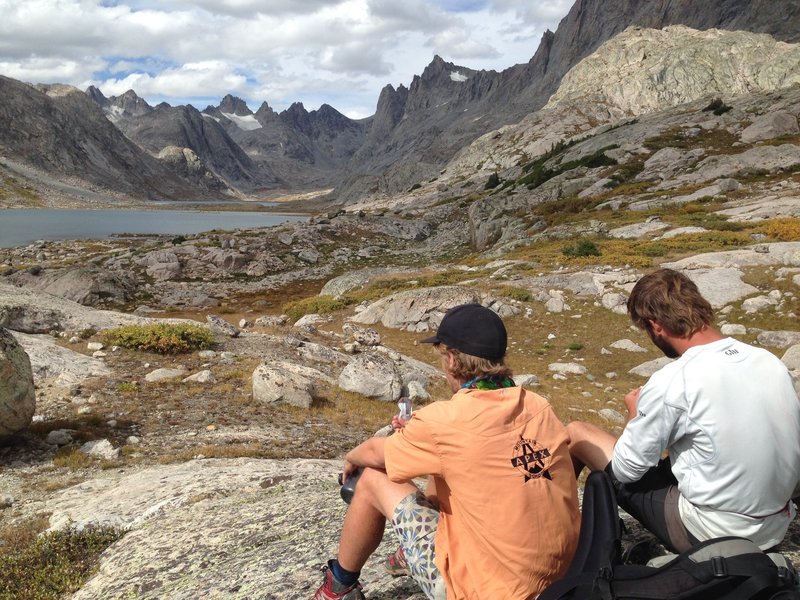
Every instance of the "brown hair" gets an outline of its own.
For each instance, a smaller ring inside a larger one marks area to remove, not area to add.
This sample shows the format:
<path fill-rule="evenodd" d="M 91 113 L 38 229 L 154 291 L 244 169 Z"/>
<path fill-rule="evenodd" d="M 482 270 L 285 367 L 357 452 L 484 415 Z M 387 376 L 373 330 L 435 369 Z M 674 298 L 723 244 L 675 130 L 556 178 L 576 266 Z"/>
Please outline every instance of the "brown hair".
<path fill-rule="evenodd" d="M 660 269 L 641 278 L 634 287 L 627 302 L 628 311 L 631 319 L 637 327 L 648 330 L 650 320 L 656 321 L 670 333 L 681 338 L 686 338 L 708 326 L 714 325 L 714 314 L 711 305 L 700 293 L 696 285 L 686 275 L 670 269 Z"/>
<path fill-rule="evenodd" d="M 453 356 L 455 360 L 454 368 L 448 372 L 455 378 L 464 381 L 468 381 L 476 377 L 487 376 L 512 377 L 512 370 L 505 363 L 504 357 L 497 359 L 490 359 L 479 357 L 461 352 L 454 348 L 448 347 L 446 344 L 438 343 L 434 345 L 434 350 L 443 356 L 449 354 Z"/>

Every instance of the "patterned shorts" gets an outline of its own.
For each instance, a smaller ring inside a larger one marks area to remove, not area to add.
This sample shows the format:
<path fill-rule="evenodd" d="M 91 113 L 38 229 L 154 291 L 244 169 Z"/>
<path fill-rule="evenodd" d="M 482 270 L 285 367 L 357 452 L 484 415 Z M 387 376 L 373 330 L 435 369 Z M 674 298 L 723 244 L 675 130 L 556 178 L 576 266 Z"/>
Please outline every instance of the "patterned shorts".
<path fill-rule="evenodd" d="M 446 597 L 445 587 L 435 561 L 435 537 L 439 516 L 439 511 L 422 492 L 410 494 L 399 502 L 394 511 L 392 523 L 404 552 L 412 576 L 430 600 L 436 600 Z"/>

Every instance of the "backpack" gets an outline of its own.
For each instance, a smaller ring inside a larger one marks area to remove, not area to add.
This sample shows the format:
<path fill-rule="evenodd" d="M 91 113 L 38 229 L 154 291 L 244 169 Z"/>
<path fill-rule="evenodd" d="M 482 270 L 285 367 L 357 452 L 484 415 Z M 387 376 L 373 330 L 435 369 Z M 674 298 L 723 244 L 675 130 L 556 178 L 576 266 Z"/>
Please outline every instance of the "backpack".
<path fill-rule="evenodd" d="M 582 512 L 583 516 L 576 553 L 564 578 L 555 582 L 539 595 L 538 600 L 658 600 L 662 599 L 699 600 L 800 600 L 800 582 L 793 564 L 781 554 L 774 553 L 766 554 L 747 538 L 725 537 L 705 541 L 680 554 L 659 557 L 645 565 L 625 564 L 621 550 L 621 526 L 614 492 L 609 476 L 600 470 L 590 473 L 585 486 Z"/>

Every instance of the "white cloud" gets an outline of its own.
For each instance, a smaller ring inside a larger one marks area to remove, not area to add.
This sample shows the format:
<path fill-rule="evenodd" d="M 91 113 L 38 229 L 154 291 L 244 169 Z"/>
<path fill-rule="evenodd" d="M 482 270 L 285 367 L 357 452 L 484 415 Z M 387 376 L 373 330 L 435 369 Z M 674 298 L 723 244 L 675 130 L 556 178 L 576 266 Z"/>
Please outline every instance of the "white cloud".
<path fill-rule="evenodd" d="M 500 57 L 500 52 L 490 44 L 474 39 L 467 30 L 450 29 L 442 32 L 434 37 L 430 45 L 434 48 L 435 53 L 457 61 L 467 61 L 471 59 L 494 59 Z M 466 64 L 461 66 L 470 66 Z"/>
<path fill-rule="evenodd" d="M 418 0 L 408 0 L 404 2 L 398 2 L 394 0 L 368 0 L 369 11 L 372 16 L 395 31 L 409 31 L 425 33 L 434 33 L 442 29 L 463 23 L 457 15 L 447 13 L 429 3 Z"/>
<path fill-rule="evenodd" d="M 197 98 L 220 98 L 230 92 L 258 107 L 264 100 L 279 111 L 300 100 L 311 110 L 325 101 L 347 115 L 365 116 L 373 112 L 382 86 L 409 84 L 415 74 L 420 74 L 435 54 L 468 68 L 500 70 L 531 58 L 546 27 L 553 29 L 570 6 L 566 0 L 405 0 L 85 0 L 0 0 L 0 74 L 31 82 L 61 82 L 83 87 L 93 82 L 107 95 L 116 95 L 131 88 L 150 102 L 161 98 L 178 104 Z"/>
<path fill-rule="evenodd" d="M 549 23 L 550 30 L 555 30 L 558 23 L 568 12 L 575 0 L 538 0 L 534 2 L 520 2 L 516 0 L 492 0 L 491 5 L 492 10 L 497 13 L 513 13 L 524 25 L 537 25 L 543 23 Z"/>
<path fill-rule="evenodd" d="M 92 74 L 103 66 L 102 60 L 91 63 L 48 57 L 34 57 L 19 61 L 0 61 L 0 74 L 30 83 L 67 83 L 83 89 L 89 86 L 92 79 Z"/>
<path fill-rule="evenodd" d="M 195 0 L 173 0 L 169 2 L 161 2 L 161 4 L 171 4 L 177 6 L 196 6 L 214 14 L 242 17 L 252 16 L 258 14 L 273 15 L 310 14 L 333 3 L 329 0 Z"/>
<path fill-rule="evenodd" d="M 320 68 L 333 73 L 361 73 L 376 76 L 386 76 L 390 74 L 392 69 L 391 65 L 378 55 L 372 54 L 372 44 L 356 42 L 343 45 L 326 47 L 321 53 L 317 63 Z"/>
<path fill-rule="evenodd" d="M 246 76 L 234 73 L 229 65 L 221 61 L 205 61 L 196 63 L 189 63 L 175 69 L 168 69 L 154 76 L 144 73 L 134 73 L 120 79 L 110 79 L 96 83 L 106 96 L 120 95 L 129 89 L 134 89 L 139 96 L 153 95 L 177 98 L 186 97 L 223 97 L 226 93 L 240 94 L 250 92 Z"/>

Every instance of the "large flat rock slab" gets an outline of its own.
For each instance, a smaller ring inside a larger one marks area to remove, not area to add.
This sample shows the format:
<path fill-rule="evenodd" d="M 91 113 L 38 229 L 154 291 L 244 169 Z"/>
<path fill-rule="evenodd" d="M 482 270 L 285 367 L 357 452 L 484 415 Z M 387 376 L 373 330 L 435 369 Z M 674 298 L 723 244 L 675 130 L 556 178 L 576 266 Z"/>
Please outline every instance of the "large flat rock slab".
<path fill-rule="evenodd" d="M 63 376 L 70 381 L 77 382 L 96 376 L 106 376 L 110 374 L 110 370 L 103 361 L 59 345 L 51 335 L 33 335 L 14 332 L 14 336 L 29 356 L 35 378 L 42 378 Z"/>
<path fill-rule="evenodd" d="M 800 241 L 796 242 L 782 242 L 767 244 L 761 244 L 737 250 L 705 253 L 696 255 L 672 262 L 662 264 L 661 266 L 674 269 L 693 269 L 726 267 L 773 266 L 789 266 L 800 267 Z"/>
<path fill-rule="evenodd" d="M 52 524 L 65 526 L 71 518 L 78 527 L 92 521 L 131 527 L 130 532 L 103 553 L 98 572 L 71 600 L 153 599 L 192 600 L 199 598 L 308 600 L 321 582 L 320 566 L 336 552 L 340 529 L 346 506 L 340 499 L 336 479 L 342 461 L 312 460 L 290 460 L 220 459 L 190 461 L 87 482 L 64 491 L 53 503 Z M 424 600 L 424 596 L 407 576 L 394 579 L 384 572 L 380 560 L 396 548 L 396 538 L 389 528 L 382 544 L 367 564 L 361 579 L 370 600 L 393 599 Z"/>

